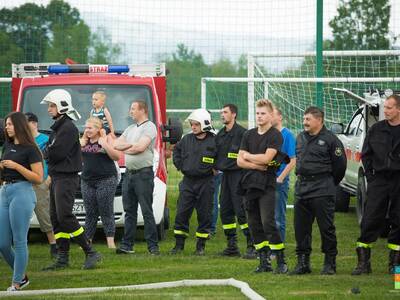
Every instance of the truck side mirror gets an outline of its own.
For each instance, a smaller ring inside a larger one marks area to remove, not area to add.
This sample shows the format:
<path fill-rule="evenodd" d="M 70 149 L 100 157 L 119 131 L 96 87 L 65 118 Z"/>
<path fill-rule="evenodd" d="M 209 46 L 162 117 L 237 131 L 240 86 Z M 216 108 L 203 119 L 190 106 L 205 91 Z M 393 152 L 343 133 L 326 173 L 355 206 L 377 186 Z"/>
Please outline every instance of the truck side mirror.
<path fill-rule="evenodd" d="M 169 118 L 168 123 L 168 125 L 163 125 L 162 124 L 161 129 L 163 133 L 163 142 L 168 142 L 171 144 L 175 144 L 180 141 L 183 133 L 183 129 L 182 124 L 179 119 L 173 118 Z"/>
<path fill-rule="evenodd" d="M 4 146 L 3 145 L 5 141 L 4 128 L 5 127 L 4 123 L 4 119 L 2 118 L 0 118 L 0 146 Z"/>
<path fill-rule="evenodd" d="M 333 123 L 330 130 L 335 134 L 343 134 L 344 130 L 344 128 L 343 124 L 339 123 Z"/>

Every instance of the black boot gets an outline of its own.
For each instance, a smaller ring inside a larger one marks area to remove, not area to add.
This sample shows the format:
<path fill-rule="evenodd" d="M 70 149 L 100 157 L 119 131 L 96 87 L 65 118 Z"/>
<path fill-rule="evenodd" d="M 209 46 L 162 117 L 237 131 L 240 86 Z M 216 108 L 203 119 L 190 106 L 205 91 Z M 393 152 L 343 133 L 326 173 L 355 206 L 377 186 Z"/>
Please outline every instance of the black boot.
<path fill-rule="evenodd" d="M 55 244 L 51 244 L 49 245 L 50 247 L 50 255 L 52 259 L 56 259 L 57 257 L 57 245 Z"/>
<path fill-rule="evenodd" d="M 70 252 L 66 251 L 59 250 L 57 254 L 56 260 L 50 265 L 42 269 L 42 271 L 51 271 L 60 270 L 68 267 L 69 265 L 69 253 Z"/>
<path fill-rule="evenodd" d="M 240 256 L 240 251 L 237 244 L 237 235 L 235 234 L 233 235 L 231 235 L 227 236 L 227 247 L 223 250 L 222 255 L 225 256 Z"/>
<path fill-rule="evenodd" d="M 336 274 L 336 256 L 334 255 L 325 255 L 323 269 L 322 269 L 320 274 L 323 275 L 332 275 Z"/>
<path fill-rule="evenodd" d="M 92 249 L 91 243 L 88 238 L 87 238 L 85 233 L 83 231 L 83 233 L 73 238 L 74 240 L 81 248 L 85 253 L 87 255 Z"/>
<path fill-rule="evenodd" d="M 83 267 L 83 269 L 91 269 L 95 268 L 96 264 L 101 260 L 101 255 L 93 249 L 86 253 L 86 258 Z"/>
<path fill-rule="evenodd" d="M 173 255 L 181 253 L 184 249 L 185 242 L 185 238 L 181 236 L 177 236 L 175 237 L 176 241 L 175 246 L 170 250 L 170 254 L 174 254 Z"/>
<path fill-rule="evenodd" d="M 371 248 L 357 247 L 356 250 L 358 259 L 358 263 L 356 267 L 351 274 L 351 275 L 355 275 L 368 274 L 372 272 L 371 267 L 370 259 L 371 253 Z"/>
<path fill-rule="evenodd" d="M 84 252 L 86 257 L 82 268 L 85 269 L 91 269 L 95 268 L 96 264 L 101 260 L 101 255 L 96 251 L 92 248 L 92 245 L 88 238 L 86 237 L 85 233 L 83 233 L 73 238 L 74 239 Z"/>
<path fill-rule="evenodd" d="M 298 262 L 293 271 L 290 272 L 290 275 L 301 275 L 311 273 L 310 260 L 310 256 L 305 254 L 299 254 L 297 257 Z"/>
<path fill-rule="evenodd" d="M 285 260 L 284 249 L 275 251 L 277 266 L 275 270 L 274 271 L 275 274 L 284 274 L 288 273 L 288 268 Z"/>
<path fill-rule="evenodd" d="M 63 269 L 69 266 L 69 257 L 70 239 L 60 238 L 56 241 L 57 245 L 57 255 L 55 260 L 52 264 L 48 266 L 43 268 L 42 271 L 50 271 Z"/>
<path fill-rule="evenodd" d="M 249 230 L 245 231 L 244 230 L 245 237 L 246 235 L 247 245 L 246 252 L 243 256 L 244 259 L 257 259 L 257 252 L 255 249 L 252 237 L 251 236 Z"/>
<path fill-rule="evenodd" d="M 392 250 L 390 250 L 389 255 L 389 270 L 388 268 L 389 274 L 394 274 L 395 272 L 395 266 L 400 266 L 400 251 Z"/>
<path fill-rule="evenodd" d="M 194 253 L 195 255 L 200 256 L 204 256 L 205 254 L 205 249 L 206 239 L 204 238 L 197 238 L 196 249 Z"/>
<path fill-rule="evenodd" d="M 259 265 L 254 271 L 255 273 L 268 272 L 272 272 L 273 270 L 271 265 L 270 254 L 270 248 L 268 247 L 262 247 L 264 248 L 260 249 L 258 253 L 259 255 L 260 264 Z"/>

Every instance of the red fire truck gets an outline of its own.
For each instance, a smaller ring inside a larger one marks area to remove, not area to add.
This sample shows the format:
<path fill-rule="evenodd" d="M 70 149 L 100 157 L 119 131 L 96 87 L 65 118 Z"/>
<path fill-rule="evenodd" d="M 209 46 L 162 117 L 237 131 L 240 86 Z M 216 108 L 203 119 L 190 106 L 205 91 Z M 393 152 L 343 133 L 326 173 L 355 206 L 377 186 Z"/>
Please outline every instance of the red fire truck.
<path fill-rule="evenodd" d="M 150 65 L 62 65 L 55 63 L 39 63 L 35 64 L 16 64 L 12 66 L 12 107 L 13 111 L 32 112 L 38 116 L 40 132 L 49 133 L 53 120 L 47 115 L 47 106 L 39 104 L 45 95 L 53 89 L 65 89 L 71 94 L 74 107 L 83 117 L 75 123 L 78 128 L 83 133 L 85 122 L 92 107 L 91 98 L 94 91 L 103 90 L 107 96 L 106 105 L 112 116 L 115 132 L 118 137 L 132 122 L 129 112 L 131 102 L 136 99 L 145 99 L 149 107 L 149 118 L 156 124 L 158 133 L 154 151 L 155 155 L 154 164 L 155 181 L 153 204 L 154 215 L 159 231 L 159 237 L 163 238 L 169 223 L 169 213 L 166 196 L 167 190 L 166 142 L 175 143 L 179 140 L 182 134 L 182 127 L 179 121 L 175 119 L 169 119 L 167 124 L 166 107 L 166 76 L 164 64 Z M 121 186 L 121 181 L 115 194 L 114 209 L 116 225 L 120 227 L 124 226 L 124 213 L 122 205 Z M 81 194 L 79 190 L 76 196 L 74 212 L 80 222 L 84 223 L 85 217 L 85 211 Z M 123 157 L 119 162 L 123 180 L 125 169 Z M 143 218 L 139 206 L 138 226 L 143 226 Z M 31 221 L 31 227 L 39 227 L 38 221 L 34 215 Z M 100 220 L 97 225 L 101 226 Z"/>

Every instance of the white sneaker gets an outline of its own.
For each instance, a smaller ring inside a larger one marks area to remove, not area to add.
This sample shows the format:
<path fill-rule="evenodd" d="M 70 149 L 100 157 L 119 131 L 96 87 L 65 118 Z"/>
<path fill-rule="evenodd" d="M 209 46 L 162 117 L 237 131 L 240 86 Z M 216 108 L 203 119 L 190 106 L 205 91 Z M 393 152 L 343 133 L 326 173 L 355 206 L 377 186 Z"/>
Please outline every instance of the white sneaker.
<path fill-rule="evenodd" d="M 13 285 L 8 288 L 7 289 L 8 292 L 14 292 L 19 291 L 27 287 L 29 284 L 30 283 L 28 278 L 25 274 L 25 276 L 20 284 L 20 286 L 18 288 L 14 285 Z"/>

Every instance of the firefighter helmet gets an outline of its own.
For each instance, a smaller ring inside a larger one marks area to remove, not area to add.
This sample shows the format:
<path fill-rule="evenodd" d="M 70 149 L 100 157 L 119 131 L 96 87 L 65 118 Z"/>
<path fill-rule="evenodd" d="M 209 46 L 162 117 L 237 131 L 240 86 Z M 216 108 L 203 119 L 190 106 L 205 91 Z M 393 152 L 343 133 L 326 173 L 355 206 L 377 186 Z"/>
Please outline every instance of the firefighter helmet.
<path fill-rule="evenodd" d="M 56 89 L 51 91 L 45 96 L 41 102 L 41 104 L 46 104 L 51 103 L 55 104 L 57 108 L 57 112 L 60 114 L 65 114 L 75 121 L 81 118 L 80 114 L 76 111 L 72 105 L 72 101 L 71 96 L 69 92 L 63 89 Z"/>
<path fill-rule="evenodd" d="M 188 116 L 186 120 L 190 121 L 194 121 L 200 123 L 202 133 L 203 132 L 208 132 L 213 130 L 212 124 L 211 121 L 211 116 L 209 112 L 205 109 L 201 108 L 195 110 Z"/>

